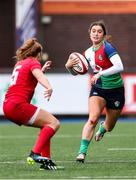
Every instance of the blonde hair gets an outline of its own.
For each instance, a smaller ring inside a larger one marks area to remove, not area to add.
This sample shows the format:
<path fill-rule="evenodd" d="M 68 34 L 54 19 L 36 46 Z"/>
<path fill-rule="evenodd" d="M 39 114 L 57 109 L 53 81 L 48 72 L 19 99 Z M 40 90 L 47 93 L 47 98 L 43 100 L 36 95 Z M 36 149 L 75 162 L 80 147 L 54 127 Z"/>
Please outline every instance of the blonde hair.
<path fill-rule="evenodd" d="M 17 62 L 18 61 L 28 58 L 26 57 L 36 57 L 40 52 L 41 54 L 43 47 L 42 49 L 42 45 L 38 42 L 36 38 L 31 38 L 27 40 L 26 40 L 23 45 L 19 48 L 17 49 L 15 59 L 16 57 Z"/>

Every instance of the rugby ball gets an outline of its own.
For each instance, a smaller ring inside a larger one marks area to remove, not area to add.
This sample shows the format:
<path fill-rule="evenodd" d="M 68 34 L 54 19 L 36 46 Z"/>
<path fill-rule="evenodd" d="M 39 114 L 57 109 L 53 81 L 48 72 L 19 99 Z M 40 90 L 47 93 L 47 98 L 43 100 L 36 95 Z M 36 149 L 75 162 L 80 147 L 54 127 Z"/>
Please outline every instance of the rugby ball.
<path fill-rule="evenodd" d="M 77 52 L 73 52 L 73 54 L 72 52 L 70 56 L 73 58 L 78 58 L 79 59 L 79 63 L 75 65 L 74 65 L 72 69 L 78 74 L 83 74 L 87 73 L 88 69 L 88 63 L 85 57 L 81 54 Z"/>

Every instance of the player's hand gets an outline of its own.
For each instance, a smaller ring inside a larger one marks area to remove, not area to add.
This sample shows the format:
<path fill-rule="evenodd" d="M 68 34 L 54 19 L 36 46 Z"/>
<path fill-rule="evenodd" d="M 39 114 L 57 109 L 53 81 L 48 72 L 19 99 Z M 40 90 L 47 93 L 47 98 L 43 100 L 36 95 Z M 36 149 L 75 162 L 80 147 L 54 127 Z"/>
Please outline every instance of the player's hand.
<path fill-rule="evenodd" d="M 76 65 L 79 61 L 79 59 L 74 57 L 69 57 L 69 58 L 66 64 L 65 65 L 66 68 L 71 68 Z"/>
<path fill-rule="evenodd" d="M 91 85 L 92 85 L 96 84 L 97 80 L 99 79 L 101 75 L 98 73 L 94 75 L 91 79 Z"/>
<path fill-rule="evenodd" d="M 52 61 L 46 61 L 42 68 L 43 73 L 44 72 L 50 69 L 51 69 L 51 67 Z"/>
<path fill-rule="evenodd" d="M 49 88 L 46 88 L 44 95 L 45 99 L 46 97 L 48 101 L 50 100 L 53 90 L 50 86 Z"/>

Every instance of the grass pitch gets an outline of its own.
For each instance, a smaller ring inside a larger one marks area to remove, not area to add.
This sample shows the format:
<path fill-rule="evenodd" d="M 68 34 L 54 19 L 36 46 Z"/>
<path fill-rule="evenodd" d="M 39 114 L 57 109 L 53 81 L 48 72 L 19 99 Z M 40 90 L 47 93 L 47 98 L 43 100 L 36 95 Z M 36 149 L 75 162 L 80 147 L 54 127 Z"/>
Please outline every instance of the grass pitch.
<path fill-rule="evenodd" d="M 26 163 L 26 158 L 34 144 L 39 131 L 40 130 L 32 128 L 24 127 L 19 127 L 14 124 L 10 123 L 0 123 L 0 179 L 136 179 L 136 122 L 122 122 L 118 121 L 113 131 L 110 133 L 105 134 L 104 138 L 99 142 L 97 142 L 93 139 L 89 147 L 88 154 L 86 158 L 86 162 L 84 164 L 80 164 L 75 162 L 75 158 L 77 154 L 79 148 L 82 129 L 84 122 L 77 122 L 61 123 L 61 128 L 57 133 L 52 140 L 52 158 L 58 165 L 66 167 L 64 170 L 51 171 L 47 170 L 40 171 L 38 164 L 31 166 Z"/>

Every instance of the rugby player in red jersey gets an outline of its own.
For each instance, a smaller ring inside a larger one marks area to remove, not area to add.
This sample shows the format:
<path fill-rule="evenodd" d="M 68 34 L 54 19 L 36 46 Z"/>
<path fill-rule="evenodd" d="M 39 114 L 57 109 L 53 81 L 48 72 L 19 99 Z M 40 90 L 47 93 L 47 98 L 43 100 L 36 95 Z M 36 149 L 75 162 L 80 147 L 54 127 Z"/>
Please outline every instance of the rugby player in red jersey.
<path fill-rule="evenodd" d="M 106 132 L 111 131 L 114 127 L 116 123 L 118 118 L 120 115 L 125 102 L 124 91 L 124 83 L 120 73 L 124 70 L 122 62 L 120 57 L 117 51 L 114 47 L 109 40 L 111 40 L 107 34 L 105 24 L 101 21 L 96 21 L 91 24 L 89 28 L 89 37 L 92 42 L 92 46 L 87 49 L 84 53 L 84 55 L 93 71 L 93 75 L 91 78 L 91 91 L 89 97 L 89 116 L 88 120 L 83 127 L 82 136 L 79 152 L 77 158 L 76 156 L 76 161 L 80 162 L 84 162 L 87 153 L 88 147 L 93 137 L 95 130 L 95 128 L 104 109 L 106 109 L 106 116 L 104 121 L 100 123 L 99 129 L 95 136 L 95 141 L 100 141 Z M 73 73 L 72 67 L 78 62 L 78 58 L 74 59 L 69 58 L 65 66 L 71 74 L 76 75 L 74 71 Z"/>
<path fill-rule="evenodd" d="M 34 94 L 35 89 L 38 82 L 45 88 L 45 97 L 49 100 L 51 96 L 53 91 L 50 83 L 46 77 L 43 72 L 50 68 L 51 61 L 47 61 L 45 65 L 42 68 L 40 63 L 42 52 L 42 45 L 38 42 L 36 38 L 31 38 L 24 42 L 24 43 L 16 52 L 16 59 L 17 61 L 13 70 L 11 77 L 10 85 L 6 94 L 5 99 L 3 103 L 3 110 L 6 118 L 7 118 L 18 125 L 32 126 L 33 127 L 40 128 L 40 132 L 36 142 L 27 159 L 28 164 L 32 164 L 36 162 L 41 164 L 41 169 L 57 169 L 56 164 L 51 160 L 50 149 L 50 141 L 53 136 L 60 126 L 60 122 L 51 114 L 45 110 L 32 104 L 31 105 L 31 100 Z"/>

